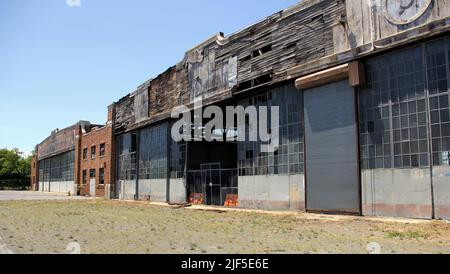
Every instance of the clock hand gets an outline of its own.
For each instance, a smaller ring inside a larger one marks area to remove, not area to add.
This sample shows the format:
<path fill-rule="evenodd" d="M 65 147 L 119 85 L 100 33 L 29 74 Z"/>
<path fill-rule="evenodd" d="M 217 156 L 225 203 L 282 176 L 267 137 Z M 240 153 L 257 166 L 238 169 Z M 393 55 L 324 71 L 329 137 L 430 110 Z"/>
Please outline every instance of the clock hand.
<path fill-rule="evenodd" d="M 412 7 L 415 1 L 416 0 L 410 0 L 410 2 L 409 3 L 405 5 L 405 3 L 404 5 L 402 1 L 400 4 L 400 9 L 401 9 L 399 13 L 401 15 L 403 15 L 404 12 L 411 7 Z"/>
<path fill-rule="evenodd" d="M 407 9 L 411 7 L 415 1 L 416 0 L 410 0 L 410 2 L 408 4 L 404 5 L 402 1 L 400 4 L 400 7 L 403 9 Z"/>

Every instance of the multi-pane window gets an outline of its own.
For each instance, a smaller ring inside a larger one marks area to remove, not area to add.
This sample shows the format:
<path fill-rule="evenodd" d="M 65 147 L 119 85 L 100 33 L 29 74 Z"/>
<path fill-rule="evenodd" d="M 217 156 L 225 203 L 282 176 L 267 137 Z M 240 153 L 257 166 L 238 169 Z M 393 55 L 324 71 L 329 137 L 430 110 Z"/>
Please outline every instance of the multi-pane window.
<path fill-rule="evenodd" d="M 117 144 L 116 142 L 117 150 L 117 175 L 119 180 L 136 180 L 136 133 L 128 133 L 127 134 L 121 135 L 117 137 Z"/>
<path fill-rule="evenodd" d="M 75 155 L 75 151 L 71 151 L 39 161 L 39 182 L 65 182 L 74 180 L 74 171 Z"/>
<path fill-rule="evenodd" d="M 437 166 L 445 164 L 449 159 L 444 159 L 450 149 L 450 117 L 448 83 L 450 67 L 450 38 L 447 38 L 447 41 L 443 40 L 439 40 L 427 44 L 426 49 L 427 75 L 429 83 L 429 100 L 430 116 L 432 147 L 432 155 L 433 165 Z"/>
<path fill-rule="evenodd" d="M 102 143 L 101 145 L 100 143 L 99 152 L 100 157 L 104 157 L 105 155 L 105 151 L 106 147 L 105 143 Z"/>
<path fill-rule="evenodd" d="M 253 130 L 258 130 L 250 128 L 250 122 L 246 117 L 246 142 L 238 142 L 239 176 L 267 175 L 274 174 L 300 174 L 304 173 L 304 136 L 303 113 L 303 102 L 302 93 L 297 90 L 293 85 L 288 85 L 270 91 L 264 94 L 243 101 L 239 104 L 245 107 L 252 105 L 257 107 L 264 106 L 268 106 L 268 122 L 270 133 L 278 129 L 280 142 L 278 149 L 271 153 L 266 153 L 261 151 L 261 147 L 264 143 L 259 141 L 255 142 L 249 141 L 249 133 Z M 280 113 L 279 128 L 272 127 L 270 114 L 272 106 L 278 106 Z"/>
<path fill-rule="evenodd" d="M 361 163 L 363 169 L 430 167 L 430 145 L 433 150 L 433 165 L 442 165 L 442 154 L 449 150 L 450 122 L 449 116 L 448 71 L 447 63 L 450 64 L 448 49 L 449 42 L 444 39 L 379 57 L 375 57 L 366 61 L 367 77 L 367 86 L 359 91 Z"/>
<path fill-rule="evenodd" d="M 83 160 L 87 160 L 88 154 L 88 150 L 89 149 L 85 148 L 83 150 Z"/>
<path fill-rule="evenodd" d="M 90 173 L 89 177 L 92 179 L 96 177 L 96 170 L 94 169 L 90 169 Z"/>
<path fill-rule="evenodd" d="M 176 143 L 176 142 L 172 140 L 170 144 L 170 178 L 175 179 L 184 177 L 185 164 L 185 159 L 186 145 L 184 141 L 180 142 Z"/>
<path fill-rule="evenodd" d="M 105 178 L 105 170 L 104 168 L 100 168 L 99 171 L 99 183 L 100 185 L 104 185 L 105 183 L 104 176 Z"/>
<path fill-rule="evenodd" d="M 167 178 L 167 156 L 168 152 L 167 131 L 168 123 L 164 123 L 159 125 L 147 128 L 140 131 L 140 135 L 139 142 L 140 140 L 139 153 L 139 179 L 163 179 Z"/>
<path fill-rule="evenodd" d="M 87 184 L 87 170 L 83 170 L 82 173 L 82 184 L 85 185 Z"/>
<path fill-rule="evenodd" d="M 91 159 L 95 159 L 96 155 L 96 146 L 92 146 L 91 149 Z"/>

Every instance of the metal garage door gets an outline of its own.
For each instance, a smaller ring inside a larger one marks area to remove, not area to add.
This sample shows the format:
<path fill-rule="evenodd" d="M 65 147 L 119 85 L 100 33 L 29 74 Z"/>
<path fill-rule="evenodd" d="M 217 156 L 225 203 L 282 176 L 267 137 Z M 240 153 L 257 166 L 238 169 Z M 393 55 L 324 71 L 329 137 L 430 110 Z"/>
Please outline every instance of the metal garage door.
<path fill-rule="evenodd" d="M 307 209 L 311 211 L 338 212 L 359 214 L 361 210 L 359 174 L 358 167 L 357 132 L 354 89 L 348 85 L 348 81 L 342 81 L 304 91 L 305 117 L 306 157 L 307 199 Z"/>

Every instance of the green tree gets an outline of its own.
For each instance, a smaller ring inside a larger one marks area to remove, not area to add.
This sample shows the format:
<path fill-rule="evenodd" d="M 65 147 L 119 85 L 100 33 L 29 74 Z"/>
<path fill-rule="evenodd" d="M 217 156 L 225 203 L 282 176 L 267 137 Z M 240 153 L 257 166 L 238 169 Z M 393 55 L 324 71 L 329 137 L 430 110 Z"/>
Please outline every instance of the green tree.
<path fill-rule="evenodd" d="M 11 149 L 13 150 L 5 149 L 0 149 L 0 178 L 8 179 L 19 178 L 24 179 L 29 178 L 31 161 L 31 157 L 25 157 L 23 153 L 18 149 Z"/>

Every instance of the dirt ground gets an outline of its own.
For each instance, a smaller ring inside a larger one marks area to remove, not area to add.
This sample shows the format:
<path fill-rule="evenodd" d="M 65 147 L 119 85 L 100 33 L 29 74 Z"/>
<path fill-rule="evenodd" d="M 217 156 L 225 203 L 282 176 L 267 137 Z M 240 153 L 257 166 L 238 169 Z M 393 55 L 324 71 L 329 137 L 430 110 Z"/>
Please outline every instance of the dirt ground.
<path fill-rule="evenodd" d="M 368 253 L 368 243 L 375 243 L 375 250 L 379 245 L 381 253 L 450 253 L 450 224 L 443 221 L 428 221 L 371 219 L 355 217 L 324 216 L 299 213 L 269 213 L 245 211 L 214 211 L 189 208 L 174 208 L 143 203 L 133 203 L 97 200 L 71 201 L 0 201 L 0 253 L 70 253 L 66 249 L 67 245 L 74 242 L 80 245 L 81 253 L 140 253 L 158 254 L 163 253 L 225 253 L 238 254 L 259 253 Z"/>

